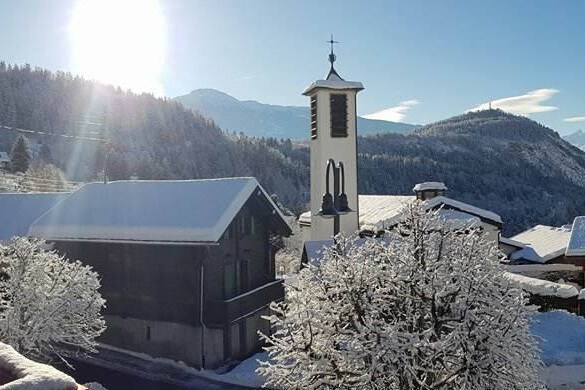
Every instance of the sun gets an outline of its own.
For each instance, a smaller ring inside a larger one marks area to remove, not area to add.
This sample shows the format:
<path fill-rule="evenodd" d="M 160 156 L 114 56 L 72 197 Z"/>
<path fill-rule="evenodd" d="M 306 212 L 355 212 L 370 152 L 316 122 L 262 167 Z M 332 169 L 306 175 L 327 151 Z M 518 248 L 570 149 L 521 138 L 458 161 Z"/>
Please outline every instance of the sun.
<path fill-rule="evenodd" d="M 163 93 L 160 79 L 165 60 L 166 43 L 164 18 L 158 0 L 79 0 L 72 12 L 69 27 L 72 50 L 72 70 L 93 79 L 137 92 L 149 92 L 159 96 Z"/>

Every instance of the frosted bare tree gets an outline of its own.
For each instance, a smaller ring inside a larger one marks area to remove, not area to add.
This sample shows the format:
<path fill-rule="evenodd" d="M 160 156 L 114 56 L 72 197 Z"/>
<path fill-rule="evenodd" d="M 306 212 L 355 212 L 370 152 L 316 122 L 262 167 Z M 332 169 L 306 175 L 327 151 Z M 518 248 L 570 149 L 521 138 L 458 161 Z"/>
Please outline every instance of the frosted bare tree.
<path fill-rule="evenodd" d="M 95 351 L 95 338 L 105 330 L 105 322 L 100 312 L 105 302 L 98 290 L 100 286 L 98 274 L 89 267 L 77 261 L 71 262 L 52 251 L 45 250 L 46 245 L 43 241 L 24 238 L 15 238 L 9 245 L 0 247 L 0 340 L 12 346 L 19 352 L 29 357 L 47 361 L 55 357 L 65 360 L 65 353 Z"/>
<path fill-rule="evenodd" d="M 544 389 L 539 374 L 541 365 L 535 340 L 529 330 L 529 321 L 535 308 L 526 305 L 526 300 L 521 290 L 511 285 L 497 261 L 497 249 L 493 242 L 487 241 L 479 230 L 457 230 L 445 224 L 436 213 L 423 211 L 418 205 L 409 210 L 403 223 L 391 232 L 384 242 L 372 239 L 358 241 L 339 237 L 337 247 L 327 250 L 320 265 L 305 268 L 287 285 L 284 302 L 272 304 L 270 320 L 275 331 L 271 336 L 261 335 L 267 344 L 270 360 L 261 363 L 258 372 L 266 377 L 267 385 L 282 388 L 344 388 L 417 389 Z"/>

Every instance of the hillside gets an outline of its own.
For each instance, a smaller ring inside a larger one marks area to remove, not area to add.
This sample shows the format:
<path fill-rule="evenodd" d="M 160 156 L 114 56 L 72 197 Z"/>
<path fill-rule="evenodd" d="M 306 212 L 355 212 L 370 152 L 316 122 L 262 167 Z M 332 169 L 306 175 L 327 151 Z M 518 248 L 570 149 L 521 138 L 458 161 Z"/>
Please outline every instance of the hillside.
<path fill-rule="evenodd" d="M 108 155 L 108 172 L 111 180 L 135 177 L 142 179 L 180 179 L 237 176 L 255 176 L 269 192 L 277 192 L 282 202 L 292 204 L 306 199 L 305 185 L 308 181 L 308 168 L 292 161 L 264 142 L 244 137 L 228 136 L 211 121 L 186 109 L 179 103 L 172 100 L 155 98 L 148 94 L 138 95 L 62 73 L 55 74 L 45 70 L 28 66 L 13 66 L 0 62 L 0 151 L 8 151 L 17 136 L 24 132 L 11 129 L 16 128 L 35 131 L 24 133 L 36 158 L 53 163 L 66 172 L 68 179 L 82 181 L 99 179 L 104 165 L 107 144 L 94 139 L 107 140 L 110 149 Z"/>
<path fill-rule="evenodd" d="M 469 113 L 425 126 L 406 136 L 388 134 L 372 137 L 364 137 L 359 140 L 360 193 L 410 193 L 414 183 L 428 180 L 443 181 L 449 188 L 449 196 L 495 211 L 502 215 L 506 226 L 505 234 L 510 234 L 537 223 L 556 225 L 570 223 L 574 216 L 585 214 L 585 199 L 581 195 L 585 185 L 585 153 L 561 139 L 556 132 L 527 118 L 511 115 L 498 110 L 488 110 Z"/>
<path fill-rule="evenodd" d="M 225 130 L 241 132 L 248 136 L 299 139 L 308 138 L 308 121 L 309 111 L 307 107 L 284 106 L 265 104 L 254 101 L 241 101 L 223 92 L 211 89 L 197 89 L 186 95 L 174 98 L 186 107 L 196 110 L 206 117 L 212 118 L 217 125 Z M 380 133 L 406 133 L 414 130 L 416 126 L 408 124 L 358 118 L 359 135 L 368 135 Z"/>

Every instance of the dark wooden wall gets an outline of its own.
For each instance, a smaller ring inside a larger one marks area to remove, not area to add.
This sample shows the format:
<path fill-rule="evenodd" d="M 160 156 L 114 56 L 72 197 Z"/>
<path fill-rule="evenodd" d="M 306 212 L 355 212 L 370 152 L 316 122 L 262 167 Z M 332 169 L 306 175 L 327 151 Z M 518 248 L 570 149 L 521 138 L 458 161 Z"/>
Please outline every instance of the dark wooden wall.
<path fill-rule="evenodd" d="M 199 266 L 205 252 L 205 247 L 186 246 L 77 242 L 57 242 L 55 248 L 71 259 L 77 259 L 93 267 L 100 275 L 102 284 L 101 292 L 106 301 L 105 314 L 159 321 L 166 321 L 198 326 L 200 307 L 199 303 L 200 289 Z"/>
<path fill-rule="evenodd" d="M 254 199 L 250 199 L 230 225 L 220 240 L 220 245 L 216 247 L 209 247 L 209 256 L 205 263 L 205 293 L 207 298 L 211 300 L 226 300 L 275 280 L 274 267 L 274 257 L 270 248 L 268 223 L 259 206 Z M 229 288 L 228 283 L 234 284 L 237 288 Z"/>

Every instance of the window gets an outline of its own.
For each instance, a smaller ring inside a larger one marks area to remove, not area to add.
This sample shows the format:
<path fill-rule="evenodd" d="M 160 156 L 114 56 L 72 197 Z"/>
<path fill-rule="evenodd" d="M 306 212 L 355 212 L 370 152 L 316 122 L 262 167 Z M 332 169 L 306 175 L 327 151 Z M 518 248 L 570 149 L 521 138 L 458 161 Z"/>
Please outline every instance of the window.
<path fill-rule="evenodd" d="M 347 95 L 343 94 L 331 94 L 330 97 L 331 130 L 331 137 L 347 137 Z"/>
<path fill-rule="evenodd" d="M 313 139 L 317 138 L 317 96 L 312 96 L 310 102 L 310 123 L 311 139 Z"/>

